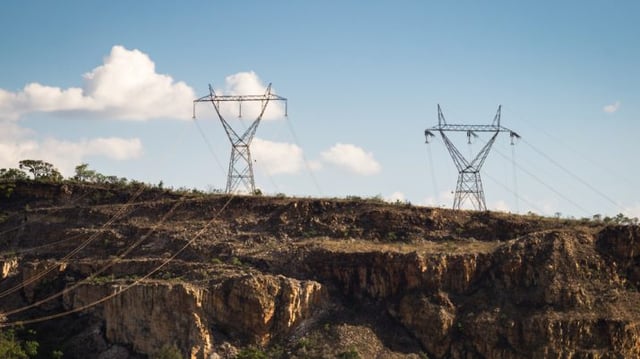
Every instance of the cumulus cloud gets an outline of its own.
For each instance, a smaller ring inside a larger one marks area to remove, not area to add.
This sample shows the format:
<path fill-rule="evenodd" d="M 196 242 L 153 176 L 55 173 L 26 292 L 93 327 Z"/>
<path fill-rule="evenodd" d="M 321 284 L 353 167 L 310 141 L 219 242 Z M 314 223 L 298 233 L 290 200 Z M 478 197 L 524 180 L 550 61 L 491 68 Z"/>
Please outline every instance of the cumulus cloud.
<path fill-rule="evenodd" d="M 57 157 L 66 157 L 71 156 L 80 159 L 86 156 L 102 156 L 116 160 L 125 160 L 139 158 L 142 153 L 142 144 L 140 140 L 136 138 L 128 139 L 113 137 L 99 138 L 86 140 L 82 140 L 78 142 L 62 141 L 55 139 L 48 139 L 42 142 L 41 147 L 49 153 Z"/>
<path fill-rule="evenodd" d="M 248 72 L 241 72 L 225 77 L 225 88 L 215 90 L 217 95 L 243 96 L 250 95 L 265 95 L 268 85 L 265 85 L 255 72 L 252 71 Z M 250 102 L 243 102 L 240 109 L 240 104 L 233 102 L 220 102 L 219 106 L 222 114 L 227 120 L 239 117 L 240 111 L 243 118 L 251 120 L 255 120 L 259 115 L 262 109 L 262 101 L 252 101 Z M 269 120 L 282 119 L 285 114 L 285 105 L 283 101 L 270 101 L 267 106 L 262 118 L 264 120 Z M 271 93 L 276 95 L 276 90 L 272 88 Z"/>
<path fill-rule="evenodd" d="M 0 89 L 0 119 L 15 120 L 26 114 L 33 112 L 57 112 L 62 111 L 83 112 L 102 117 L 133 120 L 145 120 L 155 118 L 167 118 L 188 119 L 191 115 L 191 103 L 195 96 L 194 91 L 183 82 L 175 82 L 170 76 L 156 73 L 155 65 L 148 55 L 138 50 L 129 50 L 121 46 L 114 46 L 102 65 L 83 75 L 84 83 L 83 88 L 73 87 L 65 89 L 34 83 L 27 84 L 21 91 L 15 93 Z"/>
<path fill-rule="evenodd" d="M 616 101 L 615 103 L 607 105 L 603 107 L 603 111 L 607 113 L 613 113 L 617 112 L 620 107 L 621 103 L 620 101 Z"/>
<path fill-rule="evenodd" d="M 16 167 L 19 161 L 26 159 L 40 159 L 54 164 L 64 175 L 68 176 L 72 174 L 76 165 L 83 162 L 87 156 L 101 156 L 116 160 L 126 160 L 141 157 L 143 147 L 141 141 L 136 138 L 127 139 L 114 137 L 87 139 L 75 142 L 71 141 L 63 141 L 51 138 L 40 141 L 34 138 L 31 131 L 18 126 L 14 122 L 0 122 L 0 168 Z"/>
<path fill-rule="evenodd" d="M 453 192 L 449 191 L 443 191 L 438 193 L 437 197 L 432 197 L 434 196 L 427 197 L 422 201 L 422 205 L 430 207 L 439 207 L 450 208 L 453 203 L 454 196 Z"/>
<path fill-rule="evenodd" d="M 371 175 L 379 173 L 381 170 L 381 166 L 375 159 L 371 152 L 365 152 L 365 150 L 352 144 L 346 144 L 338 143 L 326 151 L 321 153 L 321 157 L 324 162 L 331 164 L 356 174 L 363 175 Z"/>
<path fill-rule="evenodd" d="M 509 213 L 510 211 L 511 213 L 510 207 L 505 200 L 498 200 L 498 201 L 493 203 L 494 204 L 490 206 L 491 211 L 492 210 Z"/>
<path fill-rule="evenodd" d="M 400 202 L 405 202 L 406 200 L 405 194 L 399 191 L 395 191 L 397 192 L 394 192 L 386 198 L 386 201 L 389 202 L 393 203 Z"/>
<path fill-rule="evenodd" d="M 300 172 L 304 167 L 304 163 L 303 150 L 295 144 L 280 142 L 274 142 L 258 138 L 254 138 L 251 147 L 252 155 L 258 166 L 263 169 L 268 173 L 272 175 L 277 174 L 295 174 Z"/>
<path fill-rule="evenodd" d="M 640 218 L 640 204 L 636 203 L 636 204 L 624 207 L 623 213 L 628 217 L 633 218 Z"/>

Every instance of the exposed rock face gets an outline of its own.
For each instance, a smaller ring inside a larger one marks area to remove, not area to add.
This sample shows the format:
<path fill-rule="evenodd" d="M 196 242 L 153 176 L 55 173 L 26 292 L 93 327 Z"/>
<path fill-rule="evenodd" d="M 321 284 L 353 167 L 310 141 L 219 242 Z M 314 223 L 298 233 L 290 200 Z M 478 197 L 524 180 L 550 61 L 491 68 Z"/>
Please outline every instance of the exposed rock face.
<path fill-rule="evenodd" d="M 400 358 L 548 358 L 583 358 L 640 357 L 640 227 L 616 226 L 482 212 L 466 212 L 356 201 L 220 196 L 184 198 L 158 190 L 141 192 L 135 205 L 126 204 L 136 192 L 109 188 L 97 193 L 79 185 L 36 185 L 31 192 L 18 185 L 13 200 L 1 203 L 8 219 L 0 229 L 21 228 L 0 238 L 12 254 L 2 258 L 1 294 L 22 282 L 20 288 L 0 300 L 0 321 L 3 313 L 68 289 L 61 298 L 39 304 L 35 310 L 9 315 L 7 322 L 80 309 L 83 313 L 65 317 L 66 323 L 88 319 L 89 325 L 65 340 L 65 355 L 74 358 L 104 358 L 154 355 L 168 345 L 190 358 L 232 358 L 250 345 L 268 350 L 271 357 L 348 357 L 358 352 L 361 357 Z M 154 270 L 189 241 L 190 245 L 166 267 L 143 281 L 135 281 Z M 103 300 L 124 288 L 129 288 L 111 299 Z M 81 244 L 84 250 L 66 257 Z M 100 270 L 99 276 L 80 282 Z"/>
<path fill-rule="evenodd" d="M 1 268 L 0 279 L 4 279 L 6 278 L 13 272 L 18 268 L 18 262 L 17 258 L 10 258 L 6 259 L 0 260 Z"/>
<path fill-rule="evenodd" d="M 431 298 L 418 294 L 414 294 L 408 295 L 402 298 L 398 306 L 398 310 L 394 313 L 398 320 L 404 325 L 419 339 L 421 343 L 428 352 L 437 357 L 444 357 L 450 350 L 454 325 L 456 318 L 456 309 L 447 296 L 443 293 L 439 293 Z"/>
<path fill-rule="evenodd" d="M 441 253 L 430 254 L 387 252 L 372 251 L 360 253 L 317 251 L 311 251 L 305 260 L 306 270 L 314 276 L 337 284 L 345 295 L 364 296 L 379 299 L 388 298 L 417 288 L 429 292 L 445 291 L 456 293 L 464 293 L 477 276 L 487 270 L 491 264 L 490 256 L 483 254 L 463 254 L 449 255 Z"/>
<path fill-rule="evenodd" d="M 207 288 L 181 283 L 156 282 L 139 284 L 104 302 L 95 313 L 103 318 L 106 325 L 106 338 L 111 342 L 132 344 L 134 351 L 153 354 L 166 343 L 175 346 L 192 358 L 208 358 L 214 352 L 215 340 L 211 328 L 245 337 L 248 342 L 264 345 L 274 336 L 288 334 L 291 329 L 326 304 L 326 292 L 318 282 L 300 281 L 286 277 L 255 274 L 232 278 L 219 285 Z M 76 309 L 120 290 L 127 284 L 82 285 L 65 297 L 65 308 Z"/>
<path fill-rule="evenodd" d="M 307 318 L 314 312 L 326 305 L 326 291 L 319 283 L 311 281 L 301 281 L 281 276 L 247 275 L 224 283 L 210 292 L 204 299 L 204 306 L 215 321 L 219 323 L 227 331 L 233 331 L 243 336 L 247 336 L 250 341 L 263 345 L 275 336 L 288 333 L 294 325 Z"/>
<path fill-rule="evenodd" d="M 599 251 L 609 256 L 611 256 L 620 272 L 635 288 L 640 288 L 640 228 L 636 226 L 620 226 L 606 228 L 599 233 L 597 244 Z"/>

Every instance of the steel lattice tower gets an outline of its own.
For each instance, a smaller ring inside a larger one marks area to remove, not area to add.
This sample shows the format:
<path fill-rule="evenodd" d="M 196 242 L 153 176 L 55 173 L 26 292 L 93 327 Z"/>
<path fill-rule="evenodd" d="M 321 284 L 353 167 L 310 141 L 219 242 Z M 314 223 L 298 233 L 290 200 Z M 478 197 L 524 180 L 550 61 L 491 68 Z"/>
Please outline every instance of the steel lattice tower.
<path fill-rule="evenodd" d="M 246 95 L 242 96 L 230 95 L 218 95 L 214 92 L 213 87 L 209 84 L 209 94 L 194 100 L 193 116 L 195 119 L 195 109 L 196 103 L 203 102 L 211 102 L 232 146 L 225 193 L 236 193 L 241 184 L 245 190 L 252 194 L 256 193 L 252 159 L 250 150 L 250 146 L 261 120 L 270 101 L 285 101 L 285 117 L 286 115 L 286 98 L 271 93 L 271 84 L 269 84 L 264 95 Z M 221 113 L 220 106 L 220 102 L 237 102 L 239 105 L 239 116 L 242 117 L 242 102 L 254 102 L 260 101 L 260 111 L 258 116 L 246 130 L 242 135 L 238 135 L 228 122 L 224 118 Z"/>
<path fill-rule="evenodd" d="M 509 132 L 512 146 L 514 144 L 513 140 L 520 137 L 517 133 L 500 125 L 501 113 L 501 104 L 499 107 L 491 125 L 469 125 L 447 124 L 441 109 L 440 105 L 438 105 L 438 125 L 425 130 L 426 142 L 428 145 L 430 137 L 435 137 L 434 132 L 439 132 L 449 152 L 458 171 L 458 178 L 454 198 L 453 209 L 461 209 L 462 204 L 468 200 L 472 203 L 474 209 L 483 211 L 487 209 L 485 199 L 484 192 L 480 175 L 480 171 L 497 137 L 500 132 Z M 471 161 L 467 160 L 460 152 L 446 134 L 446 132 L 466 132 L 469 144 L 472 136 L 477 137 L 476 132 L 490 132 L 494 134 Z"/>

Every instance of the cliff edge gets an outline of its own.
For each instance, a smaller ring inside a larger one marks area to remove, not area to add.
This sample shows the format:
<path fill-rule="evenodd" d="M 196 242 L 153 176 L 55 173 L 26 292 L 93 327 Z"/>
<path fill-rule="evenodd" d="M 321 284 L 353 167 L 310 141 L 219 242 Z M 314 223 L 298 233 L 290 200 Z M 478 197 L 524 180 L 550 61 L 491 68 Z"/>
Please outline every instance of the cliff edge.
<path fill-rule="evenodd" d="M 215 195 L 172 191 L 142 186 L 94 185 L 75 183 L 42 183 L 26 181 L 15 183 L 9 194 L 0 200 L 0 326 L 22 323 L 36 332 L 42 348 L 59 348 L 67 358 L 154 358 L 173 352 L 187 358 L 411 358 L 640 357 L 640 227 L 489 212 L 456 211 L 363 199 L 325 199 Z"/>

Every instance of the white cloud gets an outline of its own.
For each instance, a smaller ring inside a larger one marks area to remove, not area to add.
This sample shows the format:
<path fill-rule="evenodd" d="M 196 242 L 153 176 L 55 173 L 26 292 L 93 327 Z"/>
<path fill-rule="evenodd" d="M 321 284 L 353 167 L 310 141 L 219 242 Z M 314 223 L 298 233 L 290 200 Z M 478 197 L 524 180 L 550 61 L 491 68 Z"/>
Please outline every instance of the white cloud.
<path fill-rule="evenodd" d="M 154 62 L 144 53 L 138 50 L 129 50 L 121 46 L 114 46 L 102 65 L 83 75 L 85 85 L 81 88 L 73 87 L 66 89 L 34 83 L 27 84 L 22 91 L 14 93 L 0 89 L 0 119 L 15 119 L 32 112 L 47 112 L 70 111 L 84 112 L 103 117 L 136 120 L 145 120 L 153 118 L 169 118 L 188 119 L 191 115 L 191 105 L 195 95 L 193 90 L 183 82 L 175 82 L 170 76 L 156 73 Z"/>
<path fill-rule="evenodd" d="M 142 155 L 142 142 L 136 138 L 127 139 L 114 137 L 106 138 L 85 139 L 77 142 L 63 141 L 51 138 L 40 141 L 33 138 L 33 134 L 30 130 L 19 127 L 14 122 L 0 122 L 0 168 L 17 167 L 19 161 L 26 159 L 39 159 L 53 164 L 66 176 L 73 174 L 75 166 L 84 161 L 87 156 L 101 156 L 116 160 L 125 160 L 137 158 Z"/>
<path fill-rule="evenodd" d="M 43 142 L 41 148 L 56 157 L 75 157 L 80 159 L 86 156 L 102 156 L 116 160 L 123 160 L 139 158 L 142 154 L 142 144 L 140 140 L 136 138 L 128 139 L 111 137 L 107 138 L 98 138 L 87 140 L 82 140 L 78 142 L 62 141 L 55 139 L 48 139 Z"/>
<path fill-rule="evenodd" d="M 215 89 L 216 95 L 246 96 L 247 95 L 265 95 L 267 87 L 260 79 L 254 71 L 249 72 L 241 72 L 225 77 L 225 89 Z M 269 120 L 282 119 L 285 114 L 285 105 L 283 101 L 270 101 L 267 106 L 262 118 L 264 120 Z M 262 101 L 242 102 L 241 113 L 243 118 L 251 120 L 255 120 L 260 114 L 262 107 Z M 240 105 L 236 102 L 220 102 L 221 113 L 226 120 L 237 118 L 240 114 Z M 276 94 L 275 89 L 271 88 L 271 93 Z"/>
<path fill-rule="evenodd" d="M 616 101 L 615 103 L 607 105 L 603 107 L 603 111 L 607 113 L 613 113 L 617 111 L 620 107 L 621 106 L 621 102 L 620 101 Z"/>
<path fill-rule="evenodd" d="M 321 154 L 322 160 L 356 174 L 363 175 L 372 175 L 381 172 L 381 165 L 376 161 L 371 152 L 366 152 L 360 147 L 350 144 L 337 143 L 337 144 Z"/>
<path fill-rule="evenodd" d="M 425 206 L 432 207 L 451 208 L 453 203 L 454 196 L 453 192 L 449 191 L 441 191 L 437 196 L 437 198 L 432 196 L 426 197 L 421 204 Z"/>
<path fill-rule="evenodd" d="M 627 217 L 632 218 L 640 218 L 640 204 L 636 203 L 635 205 L 625 207 L 623 211 L 623 212 Z"/>
<path fill-rule="evenodd" d="M 271 175 L 278 174 L 295 174 L 300 172 L 304 167 L 303 149 L 294 144 L 279 142 L 274 142 L 258 138 L 254 138 L 251 147 L 252 155 L 257 165 Z"/>
<path fill-rule="evenodd" d="M 312 171 L 318 171 L 322 169 L 323 167 L 323 165 L 321 161 L 317 160 L 309 160 L 307 164 L 308 164 L 308 169 Z"/>
<path fill-rule="evenodd" d="M 489 209 L 491 210 L 503 212 L 507 212 L 507 213 L 511 212 L 509 205 L 503 200 L 499 200 L 496 202 L 492 204 Z"/>
<path fill-rule="evenodd" d="M 394 192 L 390 195 L 386 197 L 386 201 L 389 202 L 393 203 L 398 202 L 405 202 L 406 200 L 405 194 L 399 191 L 395 191 L 397 192 Z"/>

